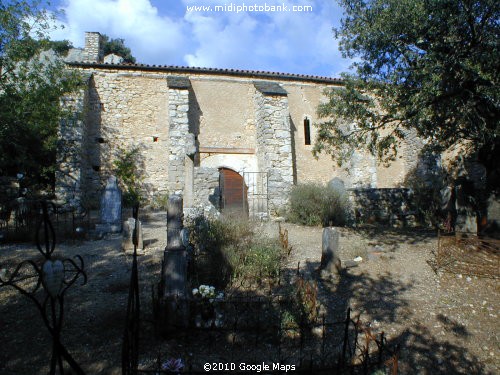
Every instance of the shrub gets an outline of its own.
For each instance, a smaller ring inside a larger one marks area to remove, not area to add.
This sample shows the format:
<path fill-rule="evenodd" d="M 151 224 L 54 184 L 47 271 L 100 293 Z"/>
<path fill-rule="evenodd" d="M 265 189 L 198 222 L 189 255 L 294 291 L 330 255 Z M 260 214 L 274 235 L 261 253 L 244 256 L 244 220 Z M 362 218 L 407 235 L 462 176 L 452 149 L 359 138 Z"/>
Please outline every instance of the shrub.
<path fill-rule="evenodd" d="M 331 187 L 312 183 L 296 185 L 292 190 L 290 196 L 289 208 L 286 216 L 289 222 L 305 225 L 321 225 L 326 226 L 330 224 L 337 226 L 341 226 L 346 224 L 348 215 L 348 200 L 346 195 Z"/>
<path fill-rule="evenodd" d="M 219 288 L 223 288 L 233 280 L 244 280 L 254 282 L 255 280 L 272 279 L 279 277 L 280 269 L 286 252 L 280 244 L 277 239 L 273 240 L 256 236 L 251 222 L 245 219 L 226 218 L 214 219 L 208 219 L 204 217 L 197 217 L 188 224 L 190 232 L 190 241 L 194 247 L 194 256 L 191 263 L 191 269 L 195 284 L 203 283 L 213 285 Z"/>
<path fill-rule="evenodd" d="M 231 279 L 234 272 L 233 268 L 236 263 L 239 256 L 239 251 L 234 249 L 238 249 L 244 244 L 249 242 L 249 238 L 253 235 L 253 231 L 249 222 L 242 220 L 210 219 L 203 216 L 198 216 L 190 221 L 187 226 L 190 234 L 190 242 L 194 248 L 194 256 L 191 263 L 191 273 L 194 279 L 194 284 L 207 284 L 216 286 L 218 288 L 224 288 Z"/>
<path fill-rule="evenodd" d="M 141 192 L 142 178 L 141 174 L 142 166 L 142 161 L 139 147 L 135 147 L 129 150 L 122 148 L 118 148 L 116 158 L 113 163 L 114 167 L 114 171 L 123 189 L 123 202 L 125 207 L 132 207 L 141 202 Z"/>
<path fill-rule="evenodd" d="M 156 210 L 165 210 L 167 209 L 169 196 L 168 192 L 166 193 L 158 194 L 152 197 L 150 201 L 151 207 Z"/>
<path fill-rule="evenodd" d="M 246 247 L 238 249 L 239 254 L 234 254 L 240 256 L 233 256 L 231 260 L 234 262 L 232 266 L 235 272 L 233 274 L 238 278 L 249 280 L 274 279 L 279 277 L 283 253 L 279 244 L 276 240 L 262 239 L 255 239 Z"/>

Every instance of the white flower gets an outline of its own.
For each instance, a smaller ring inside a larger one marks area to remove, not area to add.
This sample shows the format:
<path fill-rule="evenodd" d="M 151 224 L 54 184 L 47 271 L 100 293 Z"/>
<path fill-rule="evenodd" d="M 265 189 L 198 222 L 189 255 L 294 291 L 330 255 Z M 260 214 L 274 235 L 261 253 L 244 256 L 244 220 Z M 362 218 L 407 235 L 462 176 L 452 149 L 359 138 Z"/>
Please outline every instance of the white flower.
<path fill-rule="evenodd" d="M 193 296 L 194 295 L 197 295 L 199 292 L 200 291 L 196 288 L 195 287 L 192 291 Z"/>

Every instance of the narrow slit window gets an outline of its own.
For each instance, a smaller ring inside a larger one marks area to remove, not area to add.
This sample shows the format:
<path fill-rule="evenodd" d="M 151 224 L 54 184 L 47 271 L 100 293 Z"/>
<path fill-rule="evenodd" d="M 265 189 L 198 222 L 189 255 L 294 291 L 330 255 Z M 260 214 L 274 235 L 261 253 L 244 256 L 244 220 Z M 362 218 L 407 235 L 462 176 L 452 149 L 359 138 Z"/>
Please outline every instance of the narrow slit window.
<path fill-rule="evenodd" d="M 310 132 L 310 120 L 306 117 L 304 120 L 304 131 L 305 145 L 311 145 Z"/>

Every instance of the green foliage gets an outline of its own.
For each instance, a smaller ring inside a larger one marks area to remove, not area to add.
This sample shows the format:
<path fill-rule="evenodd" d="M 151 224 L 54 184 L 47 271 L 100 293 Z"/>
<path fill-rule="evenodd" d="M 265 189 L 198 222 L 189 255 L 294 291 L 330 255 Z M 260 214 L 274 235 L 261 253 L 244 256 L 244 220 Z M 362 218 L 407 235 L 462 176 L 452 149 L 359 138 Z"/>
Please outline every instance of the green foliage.
<path fill-rule="evenodd" d="M 168 192 L 166 193 L 158 194 L 153 197 L 151 201 L 151 205 L 153 209 L 158 209 L 165 210 L 167 209 L 169 196 Z"/>
<path fill-rule="evenodd" d="M 137 146 L 131 149 L 118 148 L 116 158 L 113 163 L 114 167 L 114 172 L 123 188 L 123 202 L 126 207 L 132 207 L 141 202 L 141 188 L 143 179 L 141 175 L 142 165 L 140 150 Z"/>
<path fill-rule="evenodd" d="M 195 285 L 202 284 L 214 285 L 218 288 L 223 289 L 230 281 L 233 275 L 233 270 L 232 265 L 239 261 L 238 252 L 233 249 L 238 248 L 244 243 L 249 241 L 253 234 L 252 229 L 247 221 L 230 220 L 222 219 L 210 219 L 203 216 L 198 216 L 190 221 L 187 226 L 190 234 L 190 241 L 193 245 L 196 256 L 191 264 Z"/>
<path fill-rule="evenodd" d="M 312 183 L 296 185 L 291 190 L 289 208 L 286 217 L 288 221 L 299 224 L 315 226 L 316 225 L 329 225 L 330 221 L 334 226 L 341 226 L 346 224 L 348 216 L 348 200 L 346 195 L 330 187 Z"/>
<path fill-rule="evenodd" d="M 194 284 L 207 284 L 214 285 L 219 288 L 223 288 L 232 281 L 261 282 L 265 280 L 273 283 L 279 275 L 282 261 L 286 255 L 285 251 L 276 240 L 258 237 L 253 230 L 252 223 L 244 219 L 238 220 L 234 218 L 208 219 L 204 217 L 196 217 L 188 226 L 190 233 L 190 241 L 194 246 L 196 255 L 192 263 L 192 273 L 195 277 Z"/>
<path fill-rule="evenodd" d="M 451 180 L 450 176 L 446 172 L 443 168 L 437 168 L 431 169 L 426 163 L 426 161 L 433 160 L 432 155 L 424 155 L 420 156 L 420 160 L 416 167 L 409 171 L 405 179 L 404 185 L 412 190 L 412 203 L 416 209 L 419 221 L 423 224 L 431 225 L 437 228 L 442 225 L 445 219 L 444 215 L 443 204 L 442 190 L 447 187 L 447 182 Z"/>
<path fill-rule="evenodd" d="M 232 251 L 236 252 L 228 259 L 232 260 L 231 265 L 233 269 L 233 274 L 236 278 L 248 280 L 276 279 L 279 277 L 281 265 L 283 257 L 283 251 L 276 240 L 262 239 L 258 239 L 254 238 L 252 242 L 250 242 L 246 248 L 236 247 L 229 247 L 227 251 Z"/>
<path fill-rule="evenodd" d="M 43 184 L 53 184 L 56 160 L 57 133 L 59 122 L 64 118 L 69 119 L 71 115 L 61 104 L 61 97 L 77 90 L 83 79 L 78 72 L 67 70 L 63 61 L 56 55 L 40 54 L 54 43 L 48 40 L 47 35 L 52 19 L 39 2 L 25 1 L 7 1 L 0 4 L 0 175 L 15 175 L 20 172 L 26 176 L 24 185 Z M 64 42 L 56 43 L 61 49 Z"/>
<path fill-rule="evenodd" d="M 294 331 L 300 328 L 304 324 L 310 323 L 316 321 L 318 317 L 320 307 L 320 303 L 318 299 L 318 287 L 316 282 L 312 280 L 306 280 L 303 276 L 299 275 L 293 284 L 289 285 L 286 294 L 291 297 L 283 306 L 283 310 L 281 318 L 281 326 L 283 330 Z"/>
<path fill-rule="evenodd" d="M 130 48 L 125 46 L 125 42 L 124 39 L 117 38 L 117 39 L 110 38 L 106 35 L 102 35 L 103 41 L 103 45 L 104 55 L 113 54 L 123 57 L 125 63 L 135 63 L 136 61 L 135 57 L 132 54 Z"/>
<path fill-rule="evenodd" d="M 489 171 L 499 167 L 498 158 L 493 157 L 500 147 L 499 117 L 500 113 L 499 67 L 498 62 L 500 31 L 500 3 L 496 0 L 365 0 L 338 0 L 346 12 L 341 25 L 335 32 L 340 41 L 340 48 L 344 56 L 357 59 L 354 64 L 355 74 L 343 76 L 345 88 L 330 90 L 327 94 L 329 100 L 318 107 L 318 115 L 326 120 L 320 124 L 314 150 L 316 155 L 322 152 L 330 154 L 339 164 L 346 162 L 355 148 L 366 148 L 382 160 L 389 161 L 394 159 L 401 141 L 413 132 L 428 140 L 429 144 L 439 150 L 455 145 L 465 145 L 470 152 L 477 152 Z M 355 127 L 345 125 L 356 123 Z"/>

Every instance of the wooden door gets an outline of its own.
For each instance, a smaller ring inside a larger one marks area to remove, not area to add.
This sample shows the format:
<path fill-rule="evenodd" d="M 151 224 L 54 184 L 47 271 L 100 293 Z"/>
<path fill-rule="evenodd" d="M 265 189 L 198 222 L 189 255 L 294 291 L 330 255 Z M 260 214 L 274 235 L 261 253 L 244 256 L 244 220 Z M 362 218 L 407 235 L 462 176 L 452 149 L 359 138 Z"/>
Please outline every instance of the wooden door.
<path fill-rule="evenodd" d="M 247 189 L 243 177 L 238 173 L 233 170 L 226 168 L 220 168 L 219 180 L 221 196 L 220 206 L 223 211 L 228 211 L 247 212 Z"/>

